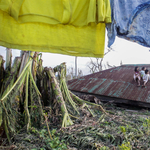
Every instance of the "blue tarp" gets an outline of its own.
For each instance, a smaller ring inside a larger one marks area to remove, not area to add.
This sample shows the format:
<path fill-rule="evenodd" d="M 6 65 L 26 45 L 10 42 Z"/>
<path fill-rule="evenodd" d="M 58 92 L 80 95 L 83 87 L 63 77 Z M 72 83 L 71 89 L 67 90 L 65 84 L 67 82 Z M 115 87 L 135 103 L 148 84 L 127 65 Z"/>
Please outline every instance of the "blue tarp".
<path fill-rule="evenodd" d="M 110 0 L 112 12 L 112 22 L 111 24 L 107 24 L 108 38 L 108 47 L 109 47 L 114 43 L 115 39 L 116 36 L 135 42 L 136 42 L 141 45 L 148 47 L 150 47 L 150 1 L 148 0 Z"/>

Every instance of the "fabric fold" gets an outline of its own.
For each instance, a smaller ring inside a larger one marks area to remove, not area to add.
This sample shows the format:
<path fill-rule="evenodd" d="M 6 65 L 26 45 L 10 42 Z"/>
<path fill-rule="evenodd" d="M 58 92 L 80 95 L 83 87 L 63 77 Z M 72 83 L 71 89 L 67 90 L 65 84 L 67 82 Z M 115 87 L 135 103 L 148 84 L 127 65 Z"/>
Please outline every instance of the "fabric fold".
<path fill-rule="evenodd" d="M 111 8 L 112 14 L 111 19 L 112 17 L 112 23 L 108 25 L 107 24 L 108 38 L 108 47 L 109 47 L 114 43 L 116 35 L 117 37 L 123 38 L 130 41 L 135 42 L 141 45 L 146 47 L 150 47 L 150 16 L 149 18 L 150 10 L 150 0 L 137 0 L 139 1 L 131 0 L 110 0 L 111 4 Z"/>
<path fill-rule="evenodd" d="M 57 24 L 68 24 L 76 26 L 84 26 L 89 24 L 90 23 L 94 23 L 96 24 L 100 22 L 109 23 L 111 22 L 111 12 L 109 0 L 57 0 L 45 0 L 44 2 L 41 0 L 1 0 L 0 3 L 0 9 L 5 12 L 6 12 L 16 20 L 20 22 L 20 23 L 35 22 L 39 22 L 56 25 Z"/>
<path fill-rule="evenodd" d="M 0 9 L 5 12 L 6 12 L 16 20 L 18 20 L 20 10 L 22 6 L 24 0 L 1 0 L 0 3 Z"/>
<path fill-rule="evenodd" d="M 111 12 L 110 1 L 108 0 L 97 0 L 98 10 L 98 14 L 97 12 L 98 16 L 98 22 L 112 23 L 111 22 Z"/>

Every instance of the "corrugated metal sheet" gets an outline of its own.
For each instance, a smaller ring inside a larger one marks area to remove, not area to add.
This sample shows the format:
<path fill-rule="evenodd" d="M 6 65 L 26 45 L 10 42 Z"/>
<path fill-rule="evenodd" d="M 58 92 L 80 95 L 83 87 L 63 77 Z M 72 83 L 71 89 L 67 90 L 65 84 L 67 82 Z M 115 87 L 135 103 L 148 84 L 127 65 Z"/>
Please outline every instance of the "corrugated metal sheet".
<path fill-rule="evenodd" d="M 150 72 L 150 65 L 140 64 L 136 65 L 124 65 L 114 68 L 106 70 L 96 73 L 85 76 L 78 79 L 74 79 L 68 82 L 69 89 L 73 91 L 80 92 L 82 92 L 90 94 L 94 94 L 102 96 L 107 96 L 111 97 L 137 101 L 146 102 L 150 103 L 150 80 L 147 84 L 145 88 L 141 86 L 142 87 L 137 87 L 137 85 L 133 79 L 134 70 L 135 66 L 139 66 L 140 70 L 144 65 Z"/>

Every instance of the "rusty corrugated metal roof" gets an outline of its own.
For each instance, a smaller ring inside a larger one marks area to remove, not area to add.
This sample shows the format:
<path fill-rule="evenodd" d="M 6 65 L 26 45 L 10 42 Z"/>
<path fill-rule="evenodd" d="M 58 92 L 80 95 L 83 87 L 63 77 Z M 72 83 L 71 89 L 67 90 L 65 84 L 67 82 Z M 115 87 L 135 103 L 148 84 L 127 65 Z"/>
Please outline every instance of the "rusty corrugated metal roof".
<path fill-rule="evenodd" d="M 115 98 L 119 98 L 123 99 L 132 100 L 150 103 L 150 80 L 147 84 L 145 88 L 141 86 L 142 87 L 137 87 L 137 85 L 133 79 L 134 70 L 135 66 L 137 66 L 141 69 L 144 65 L 150 72 L 150 65 L 140 64 L 136 65 L 124 65 L 106 70 L 96 73 L 85 76 L 82 77 L 78 79 L 74 79 L 69 81 L 68 84 L 70 90 L 78 92 L 82 92 L 90 94 L 94 94 L 102 96 L 107 96 Z"/>

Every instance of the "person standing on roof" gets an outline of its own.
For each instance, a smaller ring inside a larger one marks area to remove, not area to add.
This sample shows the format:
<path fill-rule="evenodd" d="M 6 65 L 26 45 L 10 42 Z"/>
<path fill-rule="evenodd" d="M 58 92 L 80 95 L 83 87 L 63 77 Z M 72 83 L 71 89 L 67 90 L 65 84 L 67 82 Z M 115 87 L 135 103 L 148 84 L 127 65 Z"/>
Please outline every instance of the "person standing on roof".
<path fill-rule="evenodd" d="M 143 79 L 143 77 L 145 74 L 146 67 L 142 67 L 142 70 L 140 72 L 141 79 Z"/>
<path fill-rule="evenodd" d="M 149 70 L 146 69 L 145 71 L 145 75 L 143 77 L 143 82 L 144 82 L 142 86 L 145 87 L 145 86 L 149 79 Z"/>
<path fill-rule="evenodd" d="M 134 70 L 135 72 L 133 76 L 133 77 L 135 81 L 136 83 L 137 81 L 137 86 L 140 86 L 140 81 L 141 77 L 140 76 L 139 67 L 137 65 L 137 68 L 136 66 Z"/>

